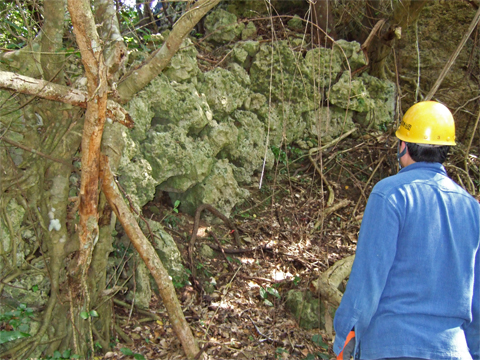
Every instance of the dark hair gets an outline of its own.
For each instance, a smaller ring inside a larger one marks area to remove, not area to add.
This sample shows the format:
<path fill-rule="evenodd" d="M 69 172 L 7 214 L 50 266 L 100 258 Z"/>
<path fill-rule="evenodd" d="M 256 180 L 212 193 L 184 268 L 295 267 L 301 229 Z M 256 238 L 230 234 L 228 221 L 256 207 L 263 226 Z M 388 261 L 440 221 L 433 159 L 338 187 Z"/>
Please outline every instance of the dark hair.
<path fill-rule="evenodd" d="M 407 148 L 408 146 L 408 151 L 412 159 L 416 162 L 437 162 L 442 164 L 446 159 L 451 146 L 422 146 L 421 144 L 411 143 L 406 142 Z"/>

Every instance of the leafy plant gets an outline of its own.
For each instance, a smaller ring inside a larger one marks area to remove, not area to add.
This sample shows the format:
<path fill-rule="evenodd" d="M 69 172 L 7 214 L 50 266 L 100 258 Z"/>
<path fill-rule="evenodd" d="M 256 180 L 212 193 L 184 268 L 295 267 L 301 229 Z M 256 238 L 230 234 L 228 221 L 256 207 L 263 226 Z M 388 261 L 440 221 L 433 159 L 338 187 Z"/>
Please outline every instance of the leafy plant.
<path fill-rule="evenodd" d="M 283 348 L 279 347 L 277 349 L 276 347 L 275 354 L 275 359 L 282 359 L 283 357 L 282 353 L 283 354 L 288 354 L 288 351 Z"/>
<path fill-rule="evenodd" d="M 279 293 L 278 290 L 273 287 L 265 287 L 267 288 L 260 287 L 260 296 L 263 300 L 264 304 L 268 306 L 273 306 L 273 304 L 268 298 L 268 296 L 269 294 L 279 299 L 281 298 Z"/>
<path fill-rule="evenodd" d="M 330 357 L 328 354 L 319 352 L 315 352 L 317 353 L 309 353 L 304 360 L 314 360 L 318 358 L 323 359 L 329 359 Z M 321 347 L 326 350 L 328 350 L 328 344 L 326 344 L 321 336 L 317 334 L 312 336 L 312 342 L 314 342 L 317 346 Z"/>
<path fill-rule="evenodd" d="M 189 279 L 190 274 L 191 276 L 191 271 L 187 268 L 186 268 L 182 265 L 183 270 L 181 274 L 182 275 L 177 275 L 172 277 L 172 282 L 175 288 L 182 288 L 185 286 L 190 284 Z"/>
<path fill-rule="evenodd" d="M 33 315 L 33 309 L 29 308 L 24 304 L 20 304 L 15 310 L 0 314 L 0 321 L 4 326 L 8 325 L 14 330 L 13 331 L 5 330 L 0 331 L 0 344 L 1 344 L 24 338 L 31 336 L 28 332 L 30 319 Z"/>
<path fill-rule="evenodd" d="M 54 352 L 53 356 L 48 356 L 41 359 L 48 360 L 54 359 L 58 360 L 62 360 L 79 359 L 80 357 L 79 355 L 75 354 L 72 355 L 70 349 L 68 349 L 62 352 L 62 353 L 59 351 L 58 350 Z"/>
<path fill-rule="evenodd" d="M 127 348 L 121 348 L 120 350 L 124 355 L 128 356 L 132 356 L 137 360 L 146 360 L 144 356 L 143 355 L 138 353 L 134 353 L 131 349 Z"/>
<path fill-rule="evenodd" d="M 276 146 L 271 146 L 271 150 L 274 155 L 275 160 L 285 165 L 287 164 L 287 156 L 286 152 L 282 149 Z"/>
<path fill-rule="evenodd" d="M 173 213 L 178 214 L 179 210 L 178 209 L 180 205 L 180 200 L 176 200 L 174 204 L 174 206 L 172 210 L 171 209 L 172 213 L 167 213 L 162 220 L 164 223 L 174 229 L 178 227 L 179 220 L 173 214 Z"/>
<path fill-rule="evenodd" d="M 89 311 L 91 312 L 84 311 L 80 313 L 80 317 L 85 320 L 86 320 L 90 317 L 99 317 L 99 314 L 94 310 Z"/>

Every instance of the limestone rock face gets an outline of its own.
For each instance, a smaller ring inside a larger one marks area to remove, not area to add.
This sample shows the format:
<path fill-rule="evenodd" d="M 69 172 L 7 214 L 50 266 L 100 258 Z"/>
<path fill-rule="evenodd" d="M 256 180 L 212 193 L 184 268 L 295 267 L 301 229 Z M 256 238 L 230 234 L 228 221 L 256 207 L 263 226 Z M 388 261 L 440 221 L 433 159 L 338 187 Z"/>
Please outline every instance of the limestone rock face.
<path fill-rule="evenodd" d="M 226 213 L 228 209 L 232 209 L 234 205 L 244 200 L 248 195 L 248 191 L 241 189 L 235 179 L 233 172 L 233 166 L 226 160 L 221 160 L 216 162 L 209 176 L 189 190 L 183 193 L 169 193 L 173 201 L 181 200 L 180 210 L 189 213 L 194 213 L 198 206 L 202 204 L 212 204 L 220 211 Z"/>
<path fill-rule="evenodd" d="M 234 206 L 244 200 L 249 194 L 239 186 L 251 183 L 253 175 L 273 166 L 274 156 L 270 149 L 294 142 L 308 144 L 305 140 L 320 137 L 326 142 L 359 125 L 379 128 L 392 121 L 394 110 L 394 84 L 366 75 L 351 75 L 367 63 L 357 42 L 337 41 L 332 49 L 318 48 L 307 51 L 304 41 L 294 37 L 272 43 L 251 40 L 255 30 L 254 25 L 238 24 L 236 16 L 218 8 L 206 17 L 205 24 L 211 46 L 217 46 L 242 37 L 246 40 L 230 45 L 231 51 L 222 66 L 203 73 L 198 69 L 197 51 L 190 40 L 186 40 L 167 69 L 126 105 L 136 124 L 133 130 L 123 129 L 121 135 L 125 147 L 118 171 L 120 182 L 140 208 L 154 198 L 156 190 L 167 191 L 172 199 L 181 201 L 180 210 L 192 214 L 201 203 L 209 203 L 229 217 Z"/>
<path fill-rule="evenodd" d="M 245 23 L 237 23 L 237 16 L 234 14 L 226 11 L 222 9 L 218 9 L 211 12 L 211 14 L 207 15 L 205 19 L 204 25 L 208 36 L 210 41 L 220 44 L 226 43 L 231 41 L 240 36 L 245 27 Z"/>

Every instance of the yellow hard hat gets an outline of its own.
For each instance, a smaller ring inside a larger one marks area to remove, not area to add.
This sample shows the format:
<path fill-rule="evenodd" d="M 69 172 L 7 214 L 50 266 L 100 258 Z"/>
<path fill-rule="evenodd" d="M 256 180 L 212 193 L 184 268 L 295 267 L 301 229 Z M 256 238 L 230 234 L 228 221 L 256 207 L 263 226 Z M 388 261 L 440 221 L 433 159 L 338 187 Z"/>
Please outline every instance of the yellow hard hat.
<path fill-rule="evenodd" d="M 405 114 L 396 133 L 396 137 L 403 141 L 411 143 L 439 145 L 456 145 L 455 140 L 455 126 L 453 116 L 450 111 L 446 106 L 435 101 L 424 101 L 416 104 L 409 108 Z"/>

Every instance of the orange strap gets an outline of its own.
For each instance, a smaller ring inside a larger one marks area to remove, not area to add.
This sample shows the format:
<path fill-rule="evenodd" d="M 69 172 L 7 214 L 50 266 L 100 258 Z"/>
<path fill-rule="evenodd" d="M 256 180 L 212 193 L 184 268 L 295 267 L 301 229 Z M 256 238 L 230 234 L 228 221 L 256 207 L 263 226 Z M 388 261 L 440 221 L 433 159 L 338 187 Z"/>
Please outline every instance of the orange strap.
<path fill-rule="evenodd" d="M 344 360 L 344 359 L 343 356 L 343 352 L 348 343 L 355 337 L 355 332 L 351 330 L 347 336 L 344 346 L 342 350 L 337 357 L 337 360 Z M 349 360 L 350 359 L 345 359 L 345 360 Z"/>

